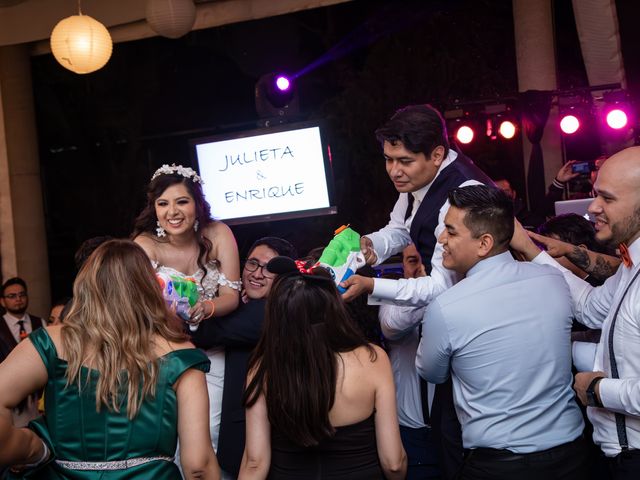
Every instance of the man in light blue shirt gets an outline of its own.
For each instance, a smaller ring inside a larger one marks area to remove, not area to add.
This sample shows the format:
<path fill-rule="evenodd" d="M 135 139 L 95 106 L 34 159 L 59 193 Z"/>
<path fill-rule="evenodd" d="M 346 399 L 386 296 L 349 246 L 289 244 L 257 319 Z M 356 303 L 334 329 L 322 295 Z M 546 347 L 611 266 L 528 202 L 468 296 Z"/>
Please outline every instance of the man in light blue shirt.
<path fill-rule="evenodd" d="M 572 389 L 570 332 L 572 316 L 569 289 L 561 274 L 550 267 L 515 261 L 508 250 L 514 227 L 512 202 L 503 192 L 493 187 L 476 185 L 453 189 L 449 194 L 450 208 L 445 218 L 445 229 L 438 240 L 444 248 L 443 265 L 467 277 L 434 300 L 427 308 L 423 323 L 423 334 L 416 360 L 417 371 L 429 382 L 442 383 L 452 376 L 455 407 L 462 426 L 462 435 L 466 456 L 461 478 L 513 479 L 538 478 L 583 479 L 587 468 L 586 450 L 582 433 L 584 424 Z"/>

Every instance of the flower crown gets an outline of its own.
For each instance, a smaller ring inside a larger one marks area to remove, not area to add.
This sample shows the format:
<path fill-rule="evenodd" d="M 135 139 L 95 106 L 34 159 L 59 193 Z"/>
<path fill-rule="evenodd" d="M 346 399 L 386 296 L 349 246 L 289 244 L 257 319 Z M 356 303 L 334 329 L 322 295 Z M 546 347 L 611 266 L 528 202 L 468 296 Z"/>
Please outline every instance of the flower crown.
<path fill-rule="evenodd" d="M 190 178 L 194 183 L 204 184 L 202 178 L 191 168 L 173 164 L 170 166 L 166 164 L 161 167 L 157 169 L 151 178 L 151 182 L 152 181 L 161 175 L 168 175 L 175 174 L 180 175 L 186 178 Z"/>

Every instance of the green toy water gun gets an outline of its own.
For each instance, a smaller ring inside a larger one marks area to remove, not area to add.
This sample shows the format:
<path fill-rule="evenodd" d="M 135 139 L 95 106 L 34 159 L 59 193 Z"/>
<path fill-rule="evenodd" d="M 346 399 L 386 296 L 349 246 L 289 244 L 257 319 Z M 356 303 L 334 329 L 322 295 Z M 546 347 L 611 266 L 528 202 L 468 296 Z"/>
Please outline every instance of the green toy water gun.
<path fill-rule="evenodd" d="M 364 257 L 360 250 L 360 235 L 347 225 L 343 225 L 334 232 L 334 237 L 323 251 L 322 255 L 319 259 L 319 263 L 331 273 L 340 292 L 343 293 L 347 290 L 338 285 L 351 276 L 360 268 L 366 264 Z"/>

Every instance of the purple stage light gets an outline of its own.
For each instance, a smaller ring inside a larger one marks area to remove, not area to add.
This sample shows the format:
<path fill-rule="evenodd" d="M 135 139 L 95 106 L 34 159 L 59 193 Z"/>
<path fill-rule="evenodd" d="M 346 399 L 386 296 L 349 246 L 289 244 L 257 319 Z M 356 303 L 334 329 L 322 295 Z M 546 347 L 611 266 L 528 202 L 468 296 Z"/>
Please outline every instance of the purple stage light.
<path fill-rule="evenodd" d="M 622 109 L 616 108 L 608 112 L 606 116 L 606 123 L 610 128 L 618 130 L 624 128 L 628 122 L 628 118 L 626 113 Z"/>
<path fill-rule="evenodd" d="M 561 130 L 566 134 L 572 134 L 576 132 L 580 127 L 580 122 L 576 116 L 572 115 L 566 115 L 561 119 L 560 124 Z"/>
<path fill-rule="evenodd" d="M 286 77 L 282 75 L 281 75 L 276 78 L 275 84 L 280 91 L 286 91 L 290 88 L 291 84 L 289 79 Z"/>

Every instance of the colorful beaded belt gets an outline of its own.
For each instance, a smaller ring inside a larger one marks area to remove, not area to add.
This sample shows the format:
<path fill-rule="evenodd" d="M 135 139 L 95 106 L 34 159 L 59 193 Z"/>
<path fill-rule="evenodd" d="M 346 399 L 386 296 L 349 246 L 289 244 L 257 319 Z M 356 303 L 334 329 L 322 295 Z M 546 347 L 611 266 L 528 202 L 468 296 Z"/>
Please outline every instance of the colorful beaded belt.
<path fill-rule="evenodd" d="M 64 468 L 72 470 L 80 470 L 84 471 L 93 470 L 99 471 L 106 470 L 122 470 L 146 464 L 155 461 L 162 461 L 173 462 L 175 457 L 161 456 L 157 456 L 155 457 L 142 457 L 113 461 L 96 462 L 78 461 L 56 460 L 55 461 L 58 465 Z"/>

